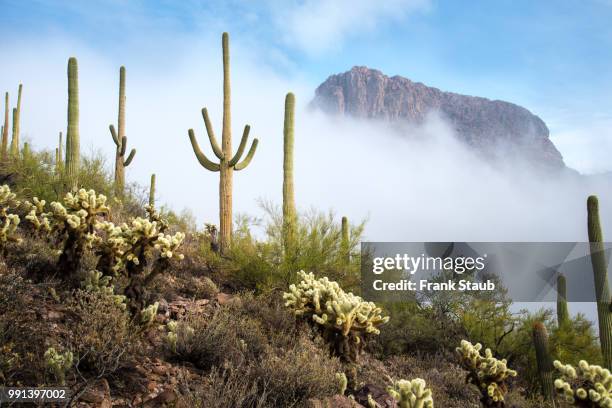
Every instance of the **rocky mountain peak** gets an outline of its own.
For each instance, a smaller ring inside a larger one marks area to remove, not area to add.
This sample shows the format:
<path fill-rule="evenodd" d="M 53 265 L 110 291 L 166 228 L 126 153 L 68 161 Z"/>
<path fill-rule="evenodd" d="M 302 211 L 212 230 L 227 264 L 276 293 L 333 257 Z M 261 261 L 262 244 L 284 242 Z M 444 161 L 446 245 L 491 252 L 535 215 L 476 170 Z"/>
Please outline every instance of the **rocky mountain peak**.
<path fill-rule="evenodd" d="M 553 168 L 565 168 L 562 156 L 549 138 L 549 130 L 543 120 L 523 107 L 508 102 L 442 91 L 400 76 L 389 77 L 380 71 L 363 66 L 355 66 L 349 71 L 331 76 L 318 87 L 311 105 L 329 114 L 407 123 L 414 125 L 422 124 L 432 112 L 437 113 L 448 122 L 455 131 L 458 138 L 479 151 L 489 154 L 519 153 L 527 161 Z"/>

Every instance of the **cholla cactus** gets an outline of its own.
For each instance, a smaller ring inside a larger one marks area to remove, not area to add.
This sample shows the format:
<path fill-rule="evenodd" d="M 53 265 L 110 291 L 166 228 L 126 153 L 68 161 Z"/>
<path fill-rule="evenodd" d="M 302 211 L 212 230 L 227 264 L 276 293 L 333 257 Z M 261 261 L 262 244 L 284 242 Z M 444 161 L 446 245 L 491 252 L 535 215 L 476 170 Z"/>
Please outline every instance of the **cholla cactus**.
<path fill-rule="evenodd" d="M 399 408 L 432 408 L 434 407 L 431 389 L 427 388 L 424 379 L 418 378 L 412 380 L 405 380 L 401 379 L 394 382 L 391 386 L 387 388 L 388 393 L 398 402 Z"/>
<path fill-rule="evenodd" d="M 37 231 L 46 232 L 51 232 L 51 226 L 49 220 L 45 212 L 46 200 L 40 200 L 35 196 L 32 201 L 33 202 L 27 201 L 23 204 L 28 212 L 25 218 Z"/>
<path fill-rule="evenodd" d="M 333 351 L 347 362 L 356 362 L 362 348 L 367 335 L 380 333 L 378 327 L 388 321 L 389 317 L 382 315 L 382 310 L 372 302 L 366 302 L 362 298 L 344 290 L 335 281 L 330 281 L 327 277 L 316 279 L 313 273 L 307 273 L 300 270 L 299 275 L 303 280 L 296 285 L 291 285 L 288 292 L 282 296 L 286 301 L 285 305 L 291 309 L 298 316 L 302 316 L 316 324 L 326 338 L 332 345 Z"/>
<path fill-rule="evenodd" d="M 140 316 L 140 324 L 144 326 L 148 326 L 153 323 L 157 314 L 158 306 L 159 308 L 159 304 L 160 303 L 156 302 L 155 303 L 148 306 L 142 310 L 141 309 Z"/>
<path fill-rule="evenodd" d="M 612 408 L 612 376 L 609 370 L 596 365 L 589 365 L 586 361 L 581 360 L 576 368 L 570 365 L 564 365 L 559 361 L 554 361 L 554 367 L 561 373 L 562 377 L 555 380 L 554 385 L 558 392 L 564 396 L 567 401 L 575 406 L 593 408 Z"/>
<path fill-rule="evenodd" d="M 106 204 L 106 197 L 91 190 L 80 189 L 77 193 L 67 193 L 62 203 L 54 202 L 50 203 L 51 211 L 46 213 L 42 212 L 46 203 L 35 198 L 33 203 L 28 203 L 30 212 L 26 218 L 39 230 L 50 230 L 65 238 L 63 248 L 58 261 L 58 268 L 69 276 L 74 274 L 78 269 L 85 248 L 89 248 L 100 241 L 100 237 L 96 235 L 95 230 L 101 216 L 108 215 L 109 208 Z"/>
<path fill-rule="evenodd" d="M 111 296 L 116 304 L 125 310 L 126 306 L 125 301 L 126 297 L 122 295 L 116 295 L 114 292 L 114 288 L 111 282 L 112 280 L 112 276 L 105 276 L 101 271 L 93 270 L 87 273 L 81 285 L 83 289 L 89 292 L 94 292 L 101 293 L 108 296 Z"/>
<path fill-rule="evenodd" d="M 338 394 L 343 395 L 345 394 L 348 384 L 348 380 L 346 374 L 341 372 L 339 372 L 335 374 L 336 379 L 338 382 Z"/>
<path fill-rule="evenodd" d="M 168 331 L 166 337 L 166 341 L 168 345 L 172 352 L 176 353 L 177 349 L 178 334 L 177 332 L 178 328 L 178 324 L 176 321 L 172 320 L 166 324 L 166 327 Z"/>
<path fill-rule="evenodd" d="M 461 340 L 461 346 L 455 349 L 460 358 L 460 362 L 462 367 L 469 372 L 467 376 L 467 382 L 476 385 L 479 389 L 481 393 L 481 402 L 484 407 L 504 407 L 504 396 L 507 391 L 506 379 L 517 375 L 516 371 L 508 368 L 506 359 L 499 360 L 493 357 L 491 350 L 487 348 L 483 357 L 480 353 L 482 346 L 479 342 L 474 345 L 465 340 Z"/>
<path fill-rule="evenodd" d="M 134 312 L 138 311 L 143 307 L 142 298 L 144 287 L 158 274 L 168 268 L 170 260 L 174 258 L 182 260 L 185 256 L 177 252 L 185 237 L 185 233 L 179 232 L 172 235 L 165 233 L 169 225 L 151 207 L 147 207 L 149 218 L 136 217 L 130 224 L 125 223 L 117 227 L 109 222 L 99 224 L 100 229 L 106 231 L 106 240 L 104 240 L 102 252 L 113 261 L 107 262 L 106 268 L 112 263 L 112 270 L 115 274 L 123 270 L 130 280 L 125 292 L 132 301 L 131 307 Z M 146 271 L 147 261 L 154 250 L 159 251 L 159 258 L 154 261 L 152 270 L 147 276 Z"/>
<path fill-rule="evenodd" d="M 10 212 L 20 205 L 20 201 L 16 200 L 16 195 L 13 193 L 8 185 L 2 185 L 0 188 L 0 252 L 4 252 L 6 244 L 9 242 L 19 242 L 21 241 L 16 234 L 17 227 L 20 222 L 19 216 Z"/>
<path fill-rule="evenodd" d="M 71 367 L 73 363 L 73 354 L 69 351 L 62 353 L 57 352 L 52 346 L 45 352 L 44 356 L 46 365 L 49 370 L 52 371 L 56 378 L 60 382 L 61 386 L 65 384 L 65 377 L 67 372 Z"/>

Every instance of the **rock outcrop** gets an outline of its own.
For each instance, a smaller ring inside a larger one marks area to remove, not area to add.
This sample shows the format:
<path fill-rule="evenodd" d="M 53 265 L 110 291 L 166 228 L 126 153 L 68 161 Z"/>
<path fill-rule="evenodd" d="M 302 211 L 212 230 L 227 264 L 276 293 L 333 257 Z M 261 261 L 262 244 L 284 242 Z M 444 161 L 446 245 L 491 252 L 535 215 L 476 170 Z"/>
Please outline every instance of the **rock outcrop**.
<path fill-rule="evenodd" d="M 446 120 L 455 131 L 459 139 L 482 152 L 499 156 L 518 154 L 529 162 L 537 163 L 550 168 L 565 168 L 562 156 L 550 140 L 548 127 L 540 118 L 521 106 L 507 102 L 447 92 L 398 76 L 390 77 L 377 70 L 361 67 L 354 67 L 350 71 L 331 76 L 316 89 L 315 98 L 310 105 L 327 113 L 418 125 L 423 123 L 431 113 L 436 113 Z"/>

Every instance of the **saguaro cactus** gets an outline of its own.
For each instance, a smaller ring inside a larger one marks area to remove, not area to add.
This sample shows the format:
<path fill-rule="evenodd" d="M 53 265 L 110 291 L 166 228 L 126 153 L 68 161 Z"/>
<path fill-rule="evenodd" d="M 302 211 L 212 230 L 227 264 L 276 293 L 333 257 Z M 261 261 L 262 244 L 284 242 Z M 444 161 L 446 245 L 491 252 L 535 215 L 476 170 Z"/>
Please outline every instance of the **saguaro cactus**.
<path fill-rule="evenodd" d="M 533 326 L 533 340 L 536 353 L 537 366 L 542 390 L 542 394 L 546 400 L 552 400 L 554 395 L 553 374 L 553 370 L 552 359 L 550 355 L 548 343 L 548 334 L 546 328 L 542 322 L 536 322 Z"/>
<path fill-rule="evenodd" d="M 249 125 L 245 126 L 242 138 L 236 154 L 232 156 L 231 119 L 230 74 L 229 41 L 228 34 L 224 32 L 222 36 L 223 70 L 223 114 L 222 137 L 222 147 L 218 145 L 206 108 L 202 109 L 202 113 L 210 143 L 214 153 L 219 158 L 219 163 L 215 163 L 208 159 L 200 149 L 195 136 L 193 129 L 188 130 L 189 137 L 195 154 L 201 165 L 207 170 L 220 173 L 219 196 L 220 206 L 220 249 L 222 253 L 230 246 L 232 231 L 232 188 L 233 170 L 239 171 L 246 168 L 254 156 L 259 139 L 254 139 L 247 155 L 243 161 L 239 162 L 246 146 L 250 129 Z"/>
<path fill-rule="evenodd" d="M 59 141 L 58 148 L 56 148 L 56 174 L 60 174 L 63 169 L 63 148 L 64 150 L 63 141 L 63 135 L 61 131 L 59 133 Z"/>
<path fill-rule="evenodd" d="M 557 281 L 557 322 L 559 327 L 566 326 L 569 322 L 569 314 L 567 300 L 567 288 L 565 275 L 559 274 Z"/>
<path fill-rule="evenodd" d="M 600 342 L 605 366 L 612 369 L 612 307 L 608 283 L 607 268 L 607 262 L 604 250 L 604 241 L 599 219 L 598 200 L 597 196 L 589 196 L 587 202 L 588 224 L 588 232 L 590 245 L 591 261 L 593 268 L 598 316 Z"/>
<path fill-rule="evenodd" d="M 79 125 L 79 111 L 78 88 L 78 64 L 76 58 L 70 57 L 68 63 L 68 122 L 66 140 L 66 168 L 68 185 L 71 189 L 76 190 L 78 185 L 78 174 L 80 163 L 80 148 Z"/>
<path fill-rule="evenodd" d="M 150 207 L 154 207 L 155 203 L 155 193 L 156 175 L 152 173 L 150 180 L 149 202 Z"/>
<path fill-rule="evenodd" d="M 296 238 L 297 216 L 295 202 L 293 172 L 294 129 L 295 97 L 293 93 L 287 93 L 285 100 L 284 125 L 284 130 L 283 134 L 284 138 L 283 149 L 284 154 L 283 167 L 283 240 L 286 257 L 291 258 L 294 254 L 296 247 Z"/>
<path fill-rule="evenodd" d="M 350 261 L 350 244 L 349 227 L 348 218 L 345 216 L 343 216 L 341 222 L 341 254 L 344 262 L 349 263 Z"/>
<path fill-rule="evenodd" d="M 122 196 L 124 191 L 125 181 L 125 167 L 129 166 L 133 159 L 136 153 L 136 149 L 132 149 L 126 160 L 125 157 L 127 142 L 127 138 L 125 135 L 125 103 L 126 99 L 125 92 L 125 77 L 126 71 L 124 66 L 120 66 L 120 73 L 119 98 L 118 124 L 118 128 L 116 132 L 113 124 L 109 126 L 110 132 L 116 147 L 115 174 L 115 194 L 118 196 Z"/>
<path fill-rule="evenodd" d="M 19 144 L 20 130 L 20 112 L 21 104 L 22 88 L 22 84 L 19 84 L 17 106 L 13 110 L 13 117 L 12 136 L 10 148 L 10 152 L 12 157 L 18 158 L 20 150 Z"/>
<path fill-rule="evenodd" d="M 4 125 L 2 129 L 2 135 L 1 150 L 2 160 L 5 161 L 8 157 L 8 140 L 9 118 L 9 94 L 7 91 L 5 94 L 5 108 Z"/>

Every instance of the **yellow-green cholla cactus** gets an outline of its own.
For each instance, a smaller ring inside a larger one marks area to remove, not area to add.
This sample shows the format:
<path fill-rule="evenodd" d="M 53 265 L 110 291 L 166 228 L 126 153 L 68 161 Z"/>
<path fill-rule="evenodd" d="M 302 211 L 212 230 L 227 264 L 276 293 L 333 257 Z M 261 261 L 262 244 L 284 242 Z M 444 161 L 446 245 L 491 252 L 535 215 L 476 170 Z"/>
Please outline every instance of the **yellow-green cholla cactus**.
<path fill-rule="evenodd" d="M 45 212 L 46 202 L 45 200 L 40 200 L 35 196 L 32 201 L 33 202 L 27 201 L 23 204 L 28 212 L 25 218 L 34 228 L 36 230 L 42 232 L 51 232 L 51 227 L 48 216 Z"/>
<path fill-rule="evenodd" d="M 152 281 L 154 277 L 168 268 L 170 260 L 174 258 L 182 260 L 185 256 L 177 252 L 185 237 L 185 233 L 177 232 L 172 235 L 163 233 L 167 228 L 165 221 L 153 221 L 149 219 L 138 217 L 129 224 L 123 224 L 118 228 L 113 228 L 108 238 L 117 249 L 115 269 L 125 267 L 125 272 L 130 281 L 126 289 L 125 293 L 132 302 L 131 307 L 134 312 L 142 309 L 143 292 L 145 287 Z M 151 272 L 146 274 L 147 259 L 154 250 L 159 251 L 159 257 L 154 261 Z"/>
<path fill-rule="evenodd" d="M 460 364 L 468 373 L 467 378 L 467 382 L 476 385 L 479 389 L 481 393 L 481 402 L 484 407 L 505 407 L 504 398 L 507 391 L 507 386 L 506 382 L 509 377 L 516 377 L 517 371 L 507 368 L 507 362 L 505 359 L 499 360 L 494 357 L 490 349 L 485 349 L 484 356 L 480 354 L 482 346 L 479 342 L 474 345 L 465 340 L 461 340 L 461 346 L 455 349 L 460 359 Z"/>
<path fill-rule="evenodd" d="M 581 360 L 576 368 L 570 365 L 564 365 L 559 361 L 554 361 L 554 367 L 561 373 L 562 377 L 555 380 L 554 385 L 558 393 L 564 397 L 567 402 L 571 403 L 575 406 L 593 408 L 612 408 L 612 375 L 609 370 L 596 365 L 589 365 L 586 361 Z"/>
<path fill-rule="evenodd" d="M 114 292 L 114 288 L 111 283 L 112 277 L 103 275 L 103 273 L 96 270 L 92 270 L 87 273 L 84 280 L 81 285 L 82 285 L 83 289 L 89 292 L 97 292 L 112 297 L 116 305 L 125 310 L 126 306 L 125 301 L 126 297 L 122 295 L 116 295 Z"/>
<path fill-rule="evenodd" d="M 153 323 L 157 314 L 158 306 L 159 308 L 159 304 L 160 303 L 156 302 L 155 303 L 148 306 L 142 310 L 141 309 L 140 316 L 140 324 L 144 326 L 148 326 Z"/>
<path fill-rule="evenodd" d="M 434 406 L 431 389 L 426 388 L 426 383 L 422 378 L 418 378 L 411 380 L 405 380 L 401 379 L 393 383 L 387 390 L 390 395 L 397 401 L 399 408 L 433 408 Z"/>
<path fill-rule="evenodd" d="M 55 376 L 61 385 L 65 385 L 65 377 L 68 370 L 72 367 L 73 361 L 73 354 L 69 351 L 62 353 L 57 352 L 53 347 L 46 350 L 44 355 L 45 361 L 47 367 Z"/>
<path fill-rule="evenodd" d="M 28 203 L 30 212 L 26 218 L 39 230 L 51 230 L 64 238 L 64 245 L 58 261 L 58 269 L 69 277 L 77 271 L 85 248 L 90 248 L 101 239 L 96 234 L 95 229 L 101 217 L 108 214 L 109 208 L 106 204 L 107 199 L 104 195 L 98 194 L 93 190 L 80 189 L 77 193 L 67 193 L 62 203 L 54 202 L 50 203 L 51 211 L 46 213 L 42 212 L 45 205 L 44 201 L 33 200 L 35 203 Z"/>
<path fill-rule="evenodd" d="M 347 362 L 356 362 L 367 336 L 380 333 L 378 326 L 387 322 L 390 318 L 382 315 L 382 310 L 372 302 L 366 302 L 362 298 L 344 290 L 337 283 L 326 278 L 316 279 L 313 273 L 307 273 L 300 270 L 299 275 L 303 280 L 296 285 L 291 285 L 288 292 L 284 293 L 283 297 L 286 301 L 285 305 L 293 310 L 294 314 L 306 318 L 317 326 L 332 346 L 332 351 Z"/>
<path fill-rule="evenodd" d="M 18 215 L 11 213 L 14 209 L 20 205 L 20 201 L 16 200 L 16 195 L 13 193 L 8 185 L 2 185 L 0 188 L 0 252 L 4 252 L 6 244 L 9 242 L 21 242 L 17 235 L 17 227 L 20 223 L 20 219 Z"/>

